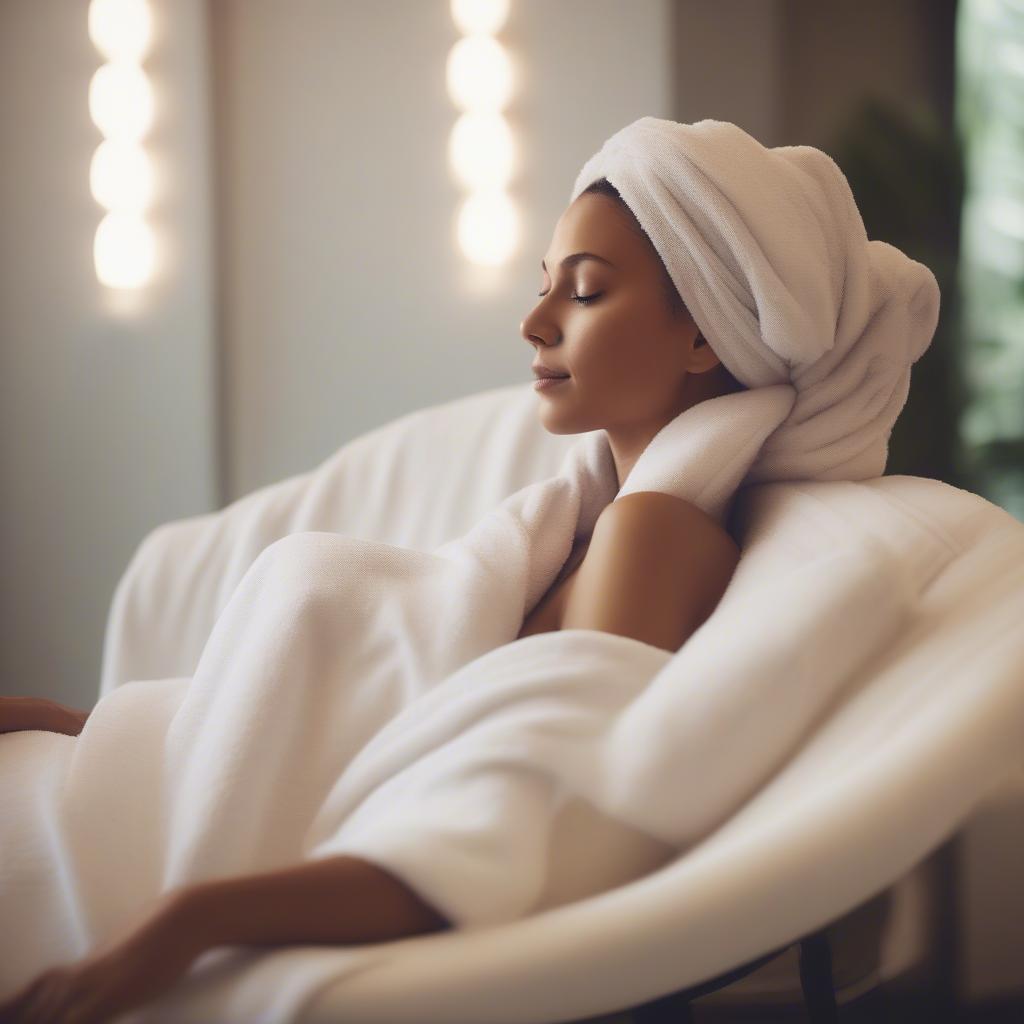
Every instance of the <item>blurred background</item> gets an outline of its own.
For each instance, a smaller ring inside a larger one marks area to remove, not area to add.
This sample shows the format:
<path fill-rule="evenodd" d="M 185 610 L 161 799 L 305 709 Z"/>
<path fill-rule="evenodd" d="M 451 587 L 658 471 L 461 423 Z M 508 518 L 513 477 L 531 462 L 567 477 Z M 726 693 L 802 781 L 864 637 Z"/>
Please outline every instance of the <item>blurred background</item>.
<path fill-rule="evenodd" d="M 518 331 L 541 286 L 540 263 L 580 165 L 611 134 L 639 116 L 733 121 L 767 146 L 809 144 L 831 154 L 849 178 L 870 237 L 887 240 L 933 269 L 943 294 L 935 341 L 913 370 L 909 402 L 893 434 L 888 471 L 932 477 L 975 491 L 1024 520 L 1024 1 L 1004 0 L 518 0 L 505 4 L 401 0 L 0 0 L 0 482 L 0 670 L 4 694 L 47 696 L 83 708 L 96 701 L 105 617 L 116 582 L 143 536 L 163 522 L 219 509 L 245 494 L 316 466 L 350 439 L 408 412 L 492 387 L 530 381 L 531 350 Z M 1024 862 L 1024 840 L 1017 831 L 985 840 L 1007 863 L 978 860 L 967 873 L 965 927 L 976 935 L 956 983 L 972 999 L 996 998 L 1019 978 L 1004 953 L 1011 936 L 982 879 Z"/>

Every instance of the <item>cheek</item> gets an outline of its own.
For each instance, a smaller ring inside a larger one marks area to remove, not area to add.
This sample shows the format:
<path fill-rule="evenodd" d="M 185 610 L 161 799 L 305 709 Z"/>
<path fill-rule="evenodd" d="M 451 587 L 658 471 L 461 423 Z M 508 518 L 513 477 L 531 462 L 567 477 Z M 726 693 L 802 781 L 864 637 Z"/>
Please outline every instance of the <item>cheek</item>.
<path fill-rule="evenodd" d="M 582 339 L 575 362 L 581 379 L 589 383 L 608 382 L 618 387 L 645 382 L 653 375 L 664 373 L 664 357 L 659 357 L 656 347 L 644 333 L 644 329 L 628 316 L 617 321 L 604 323 Z"/>
<path fill-rule="evenodd" d="M 573 356 L 573 365 L 581 378 L 596 382 L 605 378 L 618 379 L 624 372 L 631 376 L 635 373 L 633 351 L 635 335 L 633 318 L 628 308 L 616 309 L 609 304 L 603 310 L 590 312 L 586 321 L 576 337 L 577 342 Z"/>

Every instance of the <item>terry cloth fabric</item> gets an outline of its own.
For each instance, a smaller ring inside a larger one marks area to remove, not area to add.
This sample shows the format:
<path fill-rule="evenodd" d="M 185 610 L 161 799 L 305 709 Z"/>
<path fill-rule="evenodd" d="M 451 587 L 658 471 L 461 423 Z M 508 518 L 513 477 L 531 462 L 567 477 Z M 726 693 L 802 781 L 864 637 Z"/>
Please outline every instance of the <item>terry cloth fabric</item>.
<path fill-rule="evenodd" d="M 35 732 L 0 737 L 0 996 L 121 932 L 168 889 L 347 852 L 392 870 L 462 929 L 509 923 L 567 899 L 551 881 L 567 863 L 557 845 L 568 808 L 589 808 L 590 873 L 572 899 L 610 889 L 695 846 L 693 864 L 710 873 L 750 850 L 754 861 L 722 887 L 697 886 L 680 914 L 748 886 L 748 906 L 758 896 L 756 866 L 781 872 L 812 845 L 797 828 L 808 797 L 790 796 L 781 815 L 755 799 L 800 754 L 817 756 L 828 786 L 814 791 L 814 843 L 841 836 L 815 863 L 831 863 L 871 828 L 871 856 L 859 856 L 838 880 L 864 896 L 944 835 L 1020 752 L 1024 707 L 1014 673 L 1020 654 L 1022 528 L 990 505 L 935 484 L 922 502 L 970 508 L 961 528 L 927 529 L 914 509 L 916 489 L 828 482 L 878 469 L 912 356 L 928 342 L 928 280 L 895 257 L 856 253 L 856 225 L 827 199 L 778 189 L 833 264 L 814 266 L 768 232 L 770 212 L 742 200 L 738 172 L 686 136 L 695 168 L 690 232 L 667 261 L 707 338 L 749 391 L 712 398 L 678 414 L 647 445 L 620 488 L 606 432 L 590 432 L 570 447 L 558 472 L 511 493 L 460 536 L 426 551 L 318 530 L 294 532 L 265 546 L 232 589 L 189 676 L 134 680 L 104 694 L 78 738 Z M 656 490 L 691 501 L 717 517 L 755 470 L 760 478 L 800 474 L 812 483 L 768 485 L 745 509 L 742 559 L 718 608 L 676 653 L 602 631 L 575 629 L 516 638 L 522 623 L 607 504 L 628 491 Z M 261 983 L 259 957 L 237 987 L 224 972 L 193 1003 L 196 1019 L 287 1020 L 315 984 L 352 969 L 351 951 L 334 951 L 284 988 Z M 608 148 L 610 178 L 659 233 L 642 193 L 671 206 L 672 179 L 628 171 L 661 153 L 654 141 Z M 775 915 L 765 912 L 721 934 L 764 942 Z M 914 694 L 914 726 L 893 741 L 888 714 Z M 860 698 L 843 728 L 829 731 L 830 713 L 852 689 Z M 800 906 L 792 877 L 770 888 L 777 905 Z M 422 994 L 399 987 L 404 1013 L 423 1021 Z M 831 873 L 813 895 L 819 910 L 837 889 Z M 440 1021 L 458 1019 L 444 1000 L 429 1005 Z M 794 166 L 822 168 L 821 156 L 803 156 Z M 482 1019 L 466 1001 L 463 1020 Z"/>
<path fill-rule="evenodd" d="M 884 473 L 888 438 L 908 395 L 911 366 L 930 345 L 938 319 L 940 294 L 933 272 L 885 241 L 869 240 L 846 177 L 829 155 L 811 146 L 765 147 L 735 124 L 707 119 L 691 124 L 643 116 L 611 136 L 580 170 L 571 193 L 572 201 L 601 176 L 614 185 L 649 237 L 706 340 L 733 376 L 749 388 L 786 384 L 794 388 L 793 408 L 750 468 L 749 482 L 789 479 L 862 480 Z"/>

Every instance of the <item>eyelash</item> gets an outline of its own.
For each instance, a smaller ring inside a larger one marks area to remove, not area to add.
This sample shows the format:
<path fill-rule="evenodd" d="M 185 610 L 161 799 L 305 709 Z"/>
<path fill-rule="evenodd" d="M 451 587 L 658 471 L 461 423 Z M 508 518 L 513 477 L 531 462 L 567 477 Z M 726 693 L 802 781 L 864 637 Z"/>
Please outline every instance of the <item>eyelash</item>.
<path fill-rule="evenodd" d="M 570 298 L 578 303 L 582 305 L 586 305 L 594 301 L 599 297 L 601 293 L 593 293 L 592 295 L 586 296 L 571 295 Z M 545 292 L 543 293 L 538 293 L 538 297 L 543 297 L 549 293 Z"/>

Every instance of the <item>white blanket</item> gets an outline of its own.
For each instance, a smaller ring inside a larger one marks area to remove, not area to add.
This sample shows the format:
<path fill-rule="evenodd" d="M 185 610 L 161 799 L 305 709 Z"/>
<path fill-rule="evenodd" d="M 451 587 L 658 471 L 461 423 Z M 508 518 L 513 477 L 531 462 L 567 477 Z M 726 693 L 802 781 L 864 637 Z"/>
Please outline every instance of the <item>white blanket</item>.
<path fill-rule="evenodd" d="M 160 893 L 172 887 L 343 853 L 362 855 L 393 870 L 463 929 L 498 924 L 603 891 L 653 870 L 724 826 L 817 730 L 847 689 L 920 657 L 922 712 L 942 695 L 937 660 L 964 673 L 971 658 L 988 665 L 986 686 L 1001 687 L 1002 704 L 958 794 L 914 793 L 930 805 L 935 830 L 919 840 L 899 836 L 905 849 L 934 842 L 1020 753 L 1024 738 L 1024 693 L 1004 684 L 1024 651 L 1018 625 L 1024 615 L 1024 526 L 980 498 L 934 482 L 888 477 L 865 484 L 762 485 L 743 507 L 743 559 L 717 611 L 677 653 L 590 629 L 515 638 L 525 616 L 554 580 L 577 534 L 589 534 L 600 510 L 619 493 L 653 488 L 686 497 L 719 516 L 767 436 L 791 406 L 790 389 L 769 387 L 700 404 L 677 417 L 647 448 L 619 492 L 604 434 L 586 434 L 570 451 L 559 474 L 512 494 L 465 535 L 428 552 L 318 531 L 291 534 L 265 548 L 241 579 L 212 629 L 193 676 L 130 682 L 102 696 L 79 738 L 36 732 L 0 736 L 0 998 L 52 964 L 75 959 L 137 918 Z M 190 1006 L 196 1020 L 287 1020 L 319 985 L 353 967 L 336 958 L 291 976 L 288 989 L 269 1000 L 267 987 L 198 989 Z M 972 600 L 987 613 L 965 636 L 930 634 L 920 612 L 945 596 L 968 614 Z M 957 504 L 959 531 L 926 528 L 905 495 L 915 487 L 918 501 Z M 568 815 L 585 831 L 586 871 L 572 871 Z M 836 770 L 858 751 L 832 747 L 827 762 Z"/>

